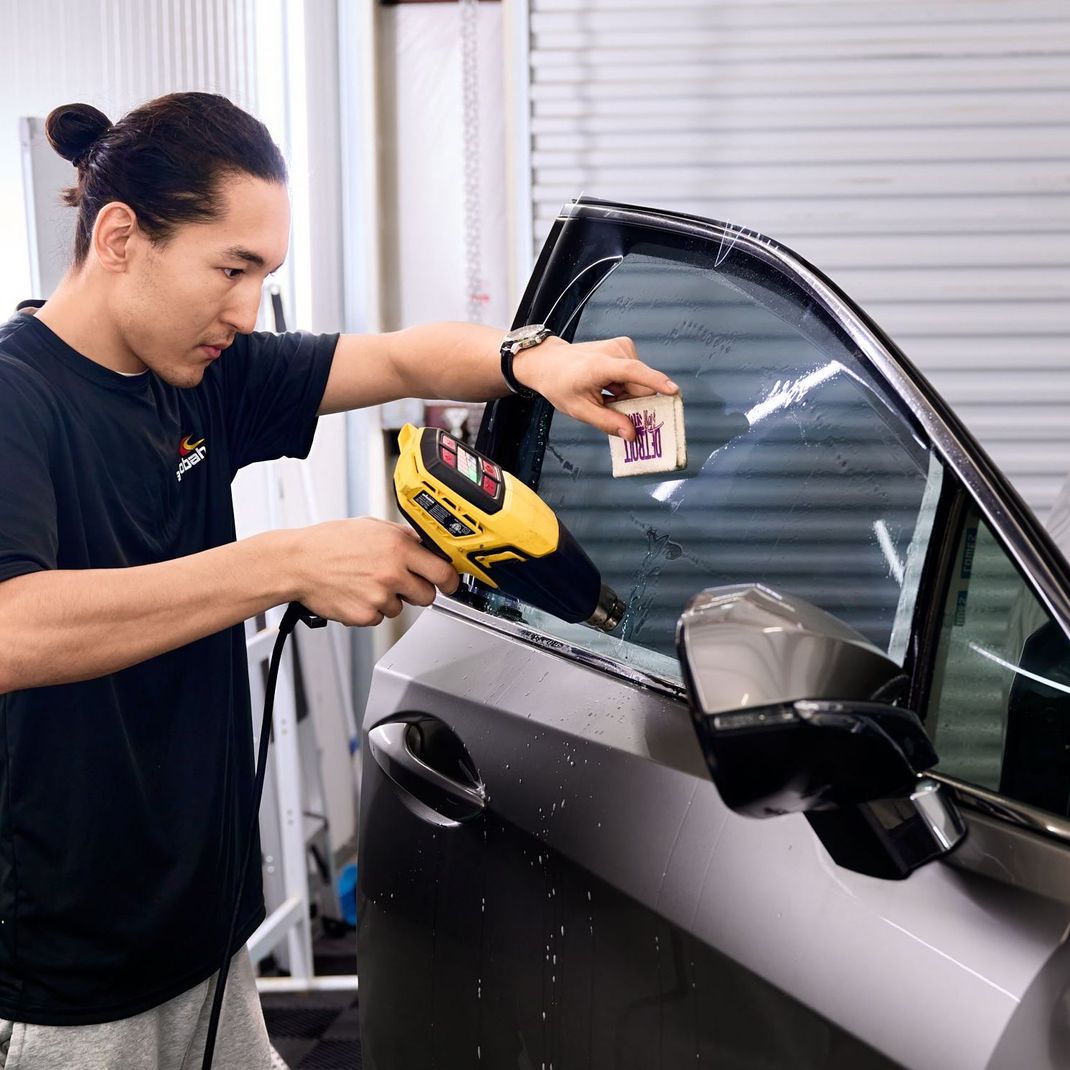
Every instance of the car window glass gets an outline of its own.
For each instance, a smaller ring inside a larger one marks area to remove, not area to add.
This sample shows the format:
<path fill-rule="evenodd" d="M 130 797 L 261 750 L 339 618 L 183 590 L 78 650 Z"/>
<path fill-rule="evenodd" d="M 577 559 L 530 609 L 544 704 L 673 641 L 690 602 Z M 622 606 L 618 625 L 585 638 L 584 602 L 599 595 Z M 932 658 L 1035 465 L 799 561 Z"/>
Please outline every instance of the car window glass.
<path fill-rule="evenodd" d="M 803 597 L 834 614 L 902 662 L 920 567 L 931 528 L 943 471 L 828 314 L 785 275 L 738 251 L 717 258 L 641 244 L 631 248 L 581 307 L 564 334 L 576 342 L 627 335 L 635 340 L 641 358 L 679 382 L 684 398 L 688 466 L 682 471 L 613 479 L 607 436 L 558 412 L 553 415 L 538 488 L 628 605 L 622 625 L 612 637 L 561 622 L 523 605 L 523 618 L 540 629 L 655 673 L 679 677 L 674 647 L 675 622 L 690 596 L 709 586 L 751 582 Z"/>
<path fill-rule="evenodd" d="M 1070 750 L 1070 642 L 1033 594 L 983 520 L 971 512 L 963 525 L 943 612 L 937 658 L 926 723 L 940 758 L 939 771 L 1061 815 L 1070 816 L 1070 769 L 1065 758 Z"/>

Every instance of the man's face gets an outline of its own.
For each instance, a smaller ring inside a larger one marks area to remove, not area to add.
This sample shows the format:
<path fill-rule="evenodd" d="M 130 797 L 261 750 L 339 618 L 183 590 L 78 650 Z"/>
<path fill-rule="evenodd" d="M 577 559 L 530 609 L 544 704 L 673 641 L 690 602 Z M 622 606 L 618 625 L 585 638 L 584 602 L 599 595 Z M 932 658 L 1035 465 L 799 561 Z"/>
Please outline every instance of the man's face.
<path fill-rule="evenodd" d="M 154 245 L 139 231 L 130 241 L 128 268 L 113 307 L 125 343 L 138 360 L 171 385 L 186 388 L 199 384 L 207 367 L 224 351 L 237 333 L 249 333 L 255 328 L 263 281 L 286 258 L 291 212 L 285 186 L 246 175 L 221 178 L 220 193 L 222 212 L 212 221 L 180 225 L 166 242 Z"/>

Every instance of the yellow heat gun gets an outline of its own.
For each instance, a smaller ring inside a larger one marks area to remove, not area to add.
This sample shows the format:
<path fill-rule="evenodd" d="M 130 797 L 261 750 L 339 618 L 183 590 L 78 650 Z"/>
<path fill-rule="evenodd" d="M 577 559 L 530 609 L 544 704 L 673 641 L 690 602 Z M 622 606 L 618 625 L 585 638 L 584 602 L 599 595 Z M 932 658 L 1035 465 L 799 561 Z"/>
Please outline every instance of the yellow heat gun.
<path fill-rule="evenodd" d="M 399 433 L 400 456 L 394 470 L 394 487 L 400 510 L 427 546 L 459 571 L 569 622 L 583 622 L 608 632 L 618 627 L 626 607 L 616 593 L 604 584 L 596 567 L 555 513 L 533 490 L 489 459 L 438 428 L 407 425 Z"/>

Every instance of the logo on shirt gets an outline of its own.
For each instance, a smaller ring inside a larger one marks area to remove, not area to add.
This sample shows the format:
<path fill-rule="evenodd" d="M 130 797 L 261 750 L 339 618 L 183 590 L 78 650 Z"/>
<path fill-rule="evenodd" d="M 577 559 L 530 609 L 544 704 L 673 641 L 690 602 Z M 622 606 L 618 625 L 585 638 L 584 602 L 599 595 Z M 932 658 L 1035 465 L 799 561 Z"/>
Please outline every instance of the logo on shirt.
<path fill-rule="evenodd" d="M 192 435 L 186 435 L 179 444 L 179 461 L 176 474 L 177 480 L 181 482 L 183 475 L 202 461 L 206 457 L 207 449 L 203 438 L 191 443 Z"/>

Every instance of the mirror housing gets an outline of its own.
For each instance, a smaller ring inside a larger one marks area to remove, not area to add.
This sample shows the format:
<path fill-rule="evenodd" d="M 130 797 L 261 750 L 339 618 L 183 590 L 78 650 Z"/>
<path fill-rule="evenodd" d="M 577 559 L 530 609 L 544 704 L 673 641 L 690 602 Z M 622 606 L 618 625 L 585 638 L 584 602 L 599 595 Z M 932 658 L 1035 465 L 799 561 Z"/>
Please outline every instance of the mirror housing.
<path fill-rule="evenodd" d="M 898 685 L 907 683 L 901 668 L 851 627 L 802 599 L 779 594 L 761 585 L 734 585 L 708 589 L 691 598 L 677 625 L 677 647 L 693 707 L 707 716 L 784 705 L 799 701 L 858 699 L 893 702 Z"/>
<path fill-rule="evenodd" d="M 736 811 L 754 817 L 827 810 L 911 793 L 920 772 L 936 764 L 937 756 L 913 712 L 877 702 L 857 702 L 800 700 L 757 710 L 698 717 L 696 723 L 711 772 L 726 804 Z"/>
<path fill-rule="evenodd" d="M 891 704 L 905 695 L 907 680 L 899 666 L 847 625 L 799 598 L 784 596 L 756 584 L 707 589 L 690 601 L 678 624 L 677 645 L 697 734 L 712 777 L 726 805 L 741 814 L 761 818 L 802 811 L 837 863 L 877 877 L 900 878 L 960 843 L 966 829 L 949 797 L 934 781 L 919 782 L 920 775 L 937 764 L 938 757 L 915 713 Z"/>

